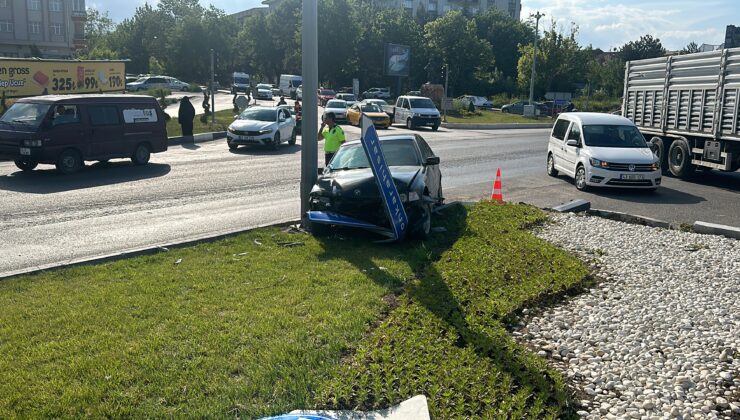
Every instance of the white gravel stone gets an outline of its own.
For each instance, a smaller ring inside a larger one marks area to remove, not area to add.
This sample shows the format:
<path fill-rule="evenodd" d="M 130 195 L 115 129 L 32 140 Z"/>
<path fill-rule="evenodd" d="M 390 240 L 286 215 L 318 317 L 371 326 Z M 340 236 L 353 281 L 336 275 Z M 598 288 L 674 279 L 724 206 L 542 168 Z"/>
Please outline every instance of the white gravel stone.
<path fill-rule="evenodd" d="M 737 397 L 740 393 L 740 337 L 740 240 L 626 224 L 595 217 L 567 214 L 552 215 L 555 221 L 538 232 L 539 236 L 581 257 L 601 280 L 594 288 L 557 306 L 527 314 L 525 339 L 542 350 L 579 390 L 596 401 L 584 407 L 582 417 L 601 418 L 607 416 L 639 418 L 730 418 L 738 409 Z"/>

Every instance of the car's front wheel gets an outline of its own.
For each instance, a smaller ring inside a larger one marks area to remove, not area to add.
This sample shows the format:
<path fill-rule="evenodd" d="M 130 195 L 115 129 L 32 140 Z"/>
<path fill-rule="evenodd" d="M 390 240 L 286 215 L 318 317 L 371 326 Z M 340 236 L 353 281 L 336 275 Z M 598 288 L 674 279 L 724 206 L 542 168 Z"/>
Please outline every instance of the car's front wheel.
<path fill-rule="evenodd" d="M 277 132 L 273 140 L 272 145 L 273 150 L 279 150 L 281 141 L 280 138 L 280 134 L 281 133 Z"/>
<path fill-rule="evenodd" d="M 227 139 L 227 143 L 229 150 L 233 151 L 237 149 L 238 147 L 239 146 L 230 139 Z"/>
<path fill-rule="evenodd" d="M 555 168 L 554 163 L 554 157 L 552 153 L 551 152 L 548 156 L 547 161 L 547 174 L 552 177 L 556 177 L 558 176 L 558 172 Z"/>
<path fill-rule="evenodd" d="M 587 181 L 587 177 L 585 168 L 583 165 L 579 165 L 576 170 L 575 179 L 575 184 L 576 188 L 580 191 L 586 191 L 588 188 Z"/>
<path fill-rule="evenodd" d="M 294 128 L 292 132 L 291 137 L 288 142 L 289 145 L 295 145 L 297 140 L 297 130 Z"/>
<path fill-rule="evenodd" d="M 431 232 L 431 217 L 432 213 L 431 206 L 426 203 L 422 208 L 421 212 L 422 212 L 420 221 L 417 224 L 415 228 L 411 233 L 414 238 L 420 239 L 424 239 L 428 238 Z"/>

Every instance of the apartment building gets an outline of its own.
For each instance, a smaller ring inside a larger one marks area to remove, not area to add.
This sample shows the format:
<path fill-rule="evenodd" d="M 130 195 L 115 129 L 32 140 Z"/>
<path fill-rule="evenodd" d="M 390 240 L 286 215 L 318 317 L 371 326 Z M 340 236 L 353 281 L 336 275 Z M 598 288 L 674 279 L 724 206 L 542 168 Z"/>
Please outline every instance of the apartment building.
<path fill-rule="evenodd" d="M 0 0 L 0 56 L 7 57 L 30 57 L 38 55 L 39 50 L 42 58 L 70 58 L 76 50 L 85 45 L 84 29 L 86 18 L 85 0 Z"/>

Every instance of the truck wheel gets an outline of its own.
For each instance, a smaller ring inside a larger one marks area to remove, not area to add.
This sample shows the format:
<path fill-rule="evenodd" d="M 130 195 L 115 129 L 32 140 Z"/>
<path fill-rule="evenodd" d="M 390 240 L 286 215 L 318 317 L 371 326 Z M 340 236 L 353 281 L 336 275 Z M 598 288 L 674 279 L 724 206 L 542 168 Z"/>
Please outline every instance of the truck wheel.
<path fill-rule="evenodd" d="M 662 174 L 668 174 L 667 156 L 665 148 L 665 144 L 663 139 L 659 137 L 652 137 L 649 143 L 649 147 L 658 158 L 659 160 L 659 166 Z"/>
<path fill-rule="evenodd" d="M 31 160 L 26 160 L 18 159 L 20 160 L 15 160 L 14 162 L 17 167 L 23 171 L 31 171 L 37 167 L 38 163 L 38 162 Z"/>
<path fill-rule="evenodd" d="M 76 150 L 72 149 L 67 149 L 62 152 L 59 156 L 57 160 L 56 165 L 57 170 L 63 174 L 67 175 L 72 174 L 78 171 L 83 167 L 84 163 L 80 155 Z"/>
<path fill-rule="evenodd" d="M 682 179 L 687 179 L 691 178 L 695 171 L 695 167 L 691 162 L 691 153 L 687 139 L 680 138 L 673 141 L 669 149 L 668 156 L 668 166 L 670 171 L 673 175 Z"/>
<path fill-rule="evenodd" d="M 132 156 L 131 155 L 131 160 L 135 165 L 140 166 L 146 165 L 149 162 L 151 153 L 148 145 L 144 143 L 140 143 L 136 148 Z"/>

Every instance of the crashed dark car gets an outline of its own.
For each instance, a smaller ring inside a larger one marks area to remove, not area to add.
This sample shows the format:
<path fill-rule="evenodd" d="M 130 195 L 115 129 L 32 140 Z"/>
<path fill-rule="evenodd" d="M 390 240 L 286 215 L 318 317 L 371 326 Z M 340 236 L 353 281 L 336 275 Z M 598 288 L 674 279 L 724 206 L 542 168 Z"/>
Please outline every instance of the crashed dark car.
<path fill-rule="evenodd" d="M 385 212 L 378 185 L 368 162 L 367 156 L 359 140 L 345 143 L 335 155 L 318 179 L 310 194 L 309 203 L 309 210 L 342 215 L 383 228 L 390 228 L 390 223 Z M 424 238 L 430 233 L 433 207 L 443 202 L 439 159 L 420 135 L 404 135 L 379 137 L 382 150 L 407 214 L 409 222 L 407 233 L 413 237 Z M 313 223 L 312 230 L 318 234 L 326 234 L 331 225 Z"/>

